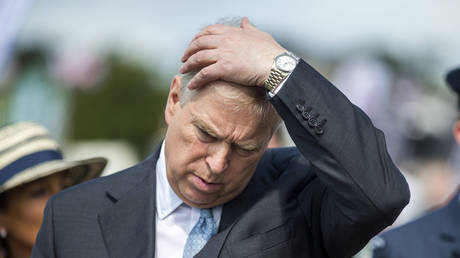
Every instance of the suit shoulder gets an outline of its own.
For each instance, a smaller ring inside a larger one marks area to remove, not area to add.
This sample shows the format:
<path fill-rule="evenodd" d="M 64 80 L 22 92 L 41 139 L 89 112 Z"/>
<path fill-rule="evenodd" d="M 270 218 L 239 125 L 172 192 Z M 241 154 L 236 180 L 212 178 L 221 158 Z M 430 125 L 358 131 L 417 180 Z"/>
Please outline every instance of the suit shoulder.
<path fill-rule="evenodd" d="M 372 244 L 375 257 L 398 257 L 404 253 L 407 252 L 414 254 L 415 250 L 423 252 L 424 247 L 430 248 L 431 244 L 429 243 L 434 243 L 435 239 L 431 239 L 432 237 L 436 238 L 440 223 L 442 223 L 443 213 L 445 208 L 440 209 L 420 217 L 417 219 L 408 223 L 387 231 L 381 234 L 372 240 Z M 387 256 L 378 256 L 382 253 L 387 253 Z"/>
<path fill-rule="evenodd" d="M 309 161 L 304 158 L 296 147 L 282 147 L 280 148 L 275 148 L 267 149 L 259 162 L 259 165 L 269 164 L 277 166 L 286 166 L 293 161 L 299 162 L 304 164 L 310 166 Z"/>
<path fill-rule="evenodd" d="M 439 224 L 437 223 L 442 223 L 442 219 L 445 207 L 432 212 L 431 212 L 416 219 L 406 224 L 399 226 L 384 233 L 382 235 L 388 238 L 405 238 L 405 237 L 417 235 L 429 232 L 434 228 L 438 228 Z"/>

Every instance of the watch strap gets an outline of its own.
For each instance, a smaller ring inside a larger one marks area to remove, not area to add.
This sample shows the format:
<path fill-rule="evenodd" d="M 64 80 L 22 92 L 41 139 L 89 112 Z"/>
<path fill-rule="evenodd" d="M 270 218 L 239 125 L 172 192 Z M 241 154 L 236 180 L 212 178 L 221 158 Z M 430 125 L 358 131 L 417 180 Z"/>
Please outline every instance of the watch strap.
<path fill-rule="evenodd" d="M 284 73 L 276 69 L 272 68 L 270 72 L 269 76 L 265 82 L 264 83 L 265 88 L 269 91 L 273 93 L 274 93 L 276 89 L 285 78 L 287 77 L 288 73 Z"/>
<path fill-rule="evenodd" d="M 274 58 L 274 61 L 268 77 L 265 81 L 264 83 L 264 87 L 269 91 L 274 94 L 279 85 L 280 85 L 287 76 L 291 73 L 293 69 L 288 71 L 283 70 L 277 67 L 276 63 L 278 58 L 282 57 L 283 56 L 288 56 L 293 59 L 295 60 L 296 64 L 298 63 L 300 58 L 298 57 L 294 54 L 291 52 L 287 51 L 283 53 L 282 53 Z"/>

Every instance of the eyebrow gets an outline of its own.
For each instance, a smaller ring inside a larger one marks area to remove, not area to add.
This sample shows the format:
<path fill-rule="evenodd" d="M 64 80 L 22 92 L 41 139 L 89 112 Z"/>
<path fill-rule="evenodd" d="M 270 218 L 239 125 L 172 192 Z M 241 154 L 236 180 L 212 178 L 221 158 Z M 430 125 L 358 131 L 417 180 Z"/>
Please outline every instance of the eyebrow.
<path fill-rule="evenodd" d="M 225 138 L 221 136 L 216 133 L 216 132 L 212 127 L 202 120 L 194 116 L 193 115 L 192 124 L 205 132 L 211 136 L 216 138 L 217 139 L 223 139 Z M 254 141 L 256 140 L 247 140 L 249 141 L 244 141 L 240 143 L 235 142 L 231 144 L 234 145 L 244 150 L 251 151 L 258 150 L 262 147 Z"/>
<path fill-rule="evenodd" d="M 193 124 L 200 129 L 204 131 L 211 136 L 219 139 L 224 138 L 217 135 L 217 134 L 213 128 L 212 128 L 203 121 L 195 117 L 193 117 L 192 124 Z"/>

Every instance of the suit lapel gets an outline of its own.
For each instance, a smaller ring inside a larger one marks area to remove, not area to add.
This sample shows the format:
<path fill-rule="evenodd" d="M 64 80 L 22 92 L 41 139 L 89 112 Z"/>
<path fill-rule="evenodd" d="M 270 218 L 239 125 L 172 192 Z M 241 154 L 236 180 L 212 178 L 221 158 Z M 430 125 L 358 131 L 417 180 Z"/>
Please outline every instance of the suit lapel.
<path fill-rule="evenodd" d="M 258 199 L 265 193 L 267 186 L 260 183 L 260 182 L 255 175 L 248 185 L 242 193 L 234 199 L 223 206 L 222 217 L 219 226 L 218 234 L 214 235 L 206 244 L 200 252 L 193 257 L 197 258 L 218 257 L 220 256 L 223 245 L 234 225 L 245 211 L 249 210 L 250 207 L 255 204 Z"/>
<path fill-rule="evenodd" d="M 236 222 L 238 218 L 252 206 L 266 193 L 269 185 L 267 184 L 262 184 L 260 179 L 258 181 L 258 172 L 257 170 L 253 177 L 243 192 L 234 199 L 224 205 L 223 208 L 221 220 L 219 226 L 219 232 L 224 231 L 228 227 Z"/>
<path fill-rule="evenodd" d="M 200 252 L 195 255 L 194 258 L 198 258 L 219 257 L 223 246 L 228 235 L 232 229 L 234 224 L 238 219 L 255 201 L 254 195 L 249 194 L 250 191 L 245 191 L 235 199 L 228 203 L 224 205 L 222 213 L 221 221 L 220 221 L 218 233 L 212 237 L 200 251 Z M 248 192 L 247 194 L 244 192 Z"/>
<path fill-rule="evenodd" d="M 223 231 L 213 236 L 200 251 L 199 253 L 194 256 L 194 258 L 200 258 L 219 257 L 221 252 L 222 247 L 232 227 L 230 226 Z"/>
<path fill-rule="evenodd" d="M 114 202 L 112 206 L 100 213 L 98 217 L 99 223 L 108 253 L 111 258 L 140 257 L 153 257 L 155 252 L 155 186 L 156 182 L 155 177 L 155 166 L 159 153 L 159 147 L 153 155 L 143 162 L 130 169 L 124 177 L 114 186 L 112 190 L 107 192 L 107 197 Z"/>

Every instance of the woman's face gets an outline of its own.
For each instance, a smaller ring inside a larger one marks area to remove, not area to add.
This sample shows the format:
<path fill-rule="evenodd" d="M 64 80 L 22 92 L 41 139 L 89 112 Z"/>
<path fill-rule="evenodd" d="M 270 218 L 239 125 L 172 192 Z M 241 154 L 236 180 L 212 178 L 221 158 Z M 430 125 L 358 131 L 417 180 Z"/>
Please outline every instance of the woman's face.
<path fill-rule="evenodd" d="M 0 227 L 5 228 L 7 232 L 7 243 L 11 253 L 17 248 L 24 250 L 32 249 L 37 234 L 41 225 L 45 205 L 48 199 L 54 194 L 60 191 L 69 185 L 67 181 L 66 173 L 57 173 L 17 187 L 7 192 L 5 209 L 0 212 Z"/>

